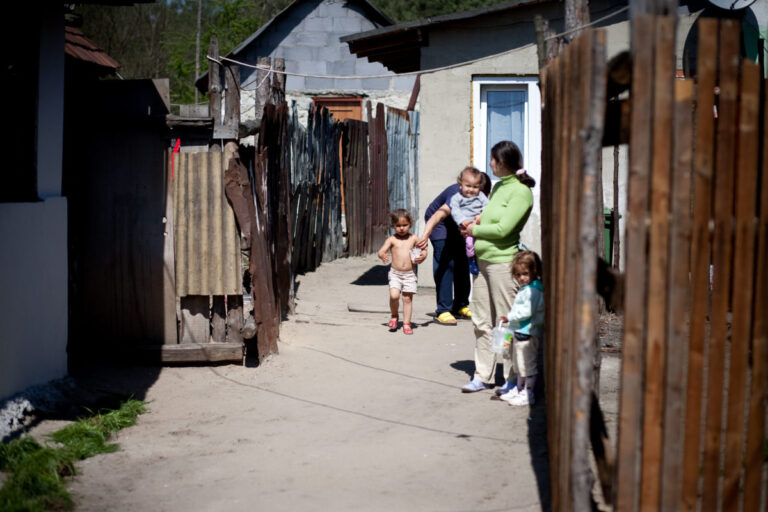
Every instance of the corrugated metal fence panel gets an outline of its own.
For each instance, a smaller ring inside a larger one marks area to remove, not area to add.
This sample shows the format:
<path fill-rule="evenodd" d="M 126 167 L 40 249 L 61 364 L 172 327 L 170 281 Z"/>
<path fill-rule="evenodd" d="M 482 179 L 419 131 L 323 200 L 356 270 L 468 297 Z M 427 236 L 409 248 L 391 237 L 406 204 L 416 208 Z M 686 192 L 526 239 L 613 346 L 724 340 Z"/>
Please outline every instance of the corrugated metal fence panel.
<path fill-rule="evenodd" d="M 411 231 L 417 231 L 416 226 L 418 222 L 418 199 L 417 152 L 418 138 L 417 133 L 412 132 L 411 113 L 415 118 L 415 126 L 418 127 L 418 113 L 401 110 L 389 107 L 387 118 L 388 167 L 389 205 L 391 211 L 401 208 L 409 211 L 414 219 L 414 225 Z"/>
<path fill-rule="evenodd" d="M 413 232 L 421 232 L 421 229 L 415 229 L 419 224 L 419 170 L 418 166 L 419 158 L 420 115 L 418 111 L 409 111 L 408 114 L 410 122 L 408 140 L 409 140 L 408 151 L 410 198 L 411 211 L 414 218 L 415 225 Z"/>
<path fill-rule="evenodd" d="M 179 153 L 178 173 L 175 180 L 176 288 L 178 296 L 195 295 L 229 295 L 242 294 L 242 280 L 239 260 L 240 244 L 233 212 L 225 196 L 222 170 L 232 153 L 205 153 Z"/>
<path fill-rule="evenodd" d="M 348 255 L 353 256 L 361 256 L 371 252 L 370 187 L 370 178 L 368 168 L 368 124 L 362 121 L 348 119 L 344 122 L 346 127 L 343 150 L 344 160 L 344 182 L 346 222 L 348 241 Z"/>
<path fill-rule="evenodd" d="M 371 212 L 372 234 L 371 246 L 374 251 L 382 245 L 388 236 L 390 224 L 388 213 L 389 207 L 387 149 L 387 140 L 385 118 L 385 109 L 383 104 L 378 102 L 374 118 L 370 100 L 367 104 L 369 131 L 369 166 L 371 178 L 371 188 L 372 192 L 371 201 Z"/>

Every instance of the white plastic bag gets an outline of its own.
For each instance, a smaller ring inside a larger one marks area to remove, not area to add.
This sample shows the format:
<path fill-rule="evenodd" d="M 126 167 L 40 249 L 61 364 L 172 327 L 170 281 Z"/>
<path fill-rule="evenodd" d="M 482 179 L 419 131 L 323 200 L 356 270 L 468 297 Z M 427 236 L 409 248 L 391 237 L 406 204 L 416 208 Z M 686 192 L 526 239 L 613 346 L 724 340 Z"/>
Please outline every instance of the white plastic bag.
<path fill-rule="evenodd" d="M 500 321 L 497 326 L 493 328 L 493 333 L 491 347 L 491 351 L 492 351 L 503 356 L 508 356 L 513 338 L 513 331 Z"/>

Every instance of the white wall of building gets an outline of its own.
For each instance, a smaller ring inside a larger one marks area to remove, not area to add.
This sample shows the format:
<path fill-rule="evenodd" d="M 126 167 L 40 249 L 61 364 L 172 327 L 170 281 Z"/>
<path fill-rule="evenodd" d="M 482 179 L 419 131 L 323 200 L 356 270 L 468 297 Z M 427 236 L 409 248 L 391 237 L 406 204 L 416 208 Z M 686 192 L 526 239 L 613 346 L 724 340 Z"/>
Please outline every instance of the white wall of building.
<path fill-rule="evenodd" d="M 0 331 L 0 399 L 5 398 L 27 387 L 65 376 L 67 372 L 67 298 L 68 288 L 67 241 L 67 201 L 60 197 L 34 203 L 0 203 L 0 236 L 5 248 L 0 255 L 0 323 L 4 327 Z"/>
<path fill-rule="evenodd" d="M 65 376 L 67 372 L 68 306 L 67 200 L 62 196 L 62 172 L 64 61 L 64 25 L 60 7 L 55 4 L 40 7 L 38 14 L 41 26 L 37 128 L 37 156 L 37 177 L 39 202 L 17 203 L 0 203 L 0 239 L 4 242 L 0 255 L 0 379 L 0 399 L 6 398 L 28 387 Z"/>

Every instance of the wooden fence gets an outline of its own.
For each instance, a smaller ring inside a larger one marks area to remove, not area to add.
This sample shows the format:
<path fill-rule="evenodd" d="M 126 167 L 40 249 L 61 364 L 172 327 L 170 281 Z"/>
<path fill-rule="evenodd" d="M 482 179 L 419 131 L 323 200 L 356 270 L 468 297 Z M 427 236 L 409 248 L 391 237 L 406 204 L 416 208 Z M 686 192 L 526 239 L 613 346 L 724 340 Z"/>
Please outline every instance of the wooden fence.
<path fill-rule="evenodd" d="M 561 56 L 542 70 L 541 78 L 544 104 L 542 115 L 543 142 L 542 159 L 542 244 L 546 305 L 545 382 L 547 397 L 547 429 L 553 511 L 588 510 L 590 501 L 589 424 L 592 393 L 594 340 L 596 334 L 597 308 L 595 285 L 597 253 L 597 232 L 594 218 L 597 207 L 598 157 L 601 147 L 605 77 L 605 34 L 601 31 L 588 31 L 565 49 Z"/>
<path fill-rule="evenodd" d="M 768 380 L 768 159 L 768 118 L 765 87 L 758 64 L 740 58 L 739 26 L 735 20 L 699 20 L 697 79 L 675 79 L 674 18 L 648 15 L 633 19 L 630 156 L 626 244 L 625 311 L 617 449 L 614 473 L 605 486 L 617 511 L 654 510 L 765 510 L 765 421 Z M 591 367 L 595 319 L 594 267 L 596 259 L 593 215 L 594 173 L 594 136 L 601 128 L 604 57 L 602 33 L 588 31 L 542 71 L 544 139 L 542 189 L 545 277 L 548 288 L 545 356 L 548 434 L 553 510 L 588 510 L 591 491 L 588 463 Z M 592 441 L 595 454 L 603 450 Z"/>
<path fill-rule="evenodd" d="M 766 141 L 765 99 L 758 65 L 740 58 L 739 25 L 735 20 L 699 20 L 698 80 L 670 80 L 674 69 L 674 18 L 646 16 L 635 20 L 638 43 L 633 70 L 632 98 L 633 126 L 630 145 L 629 207 L 627 217 L 627 289 L 617 474 L 617 510 L 653 509 L 674 510 L 738 510 L 759 510 L 763 481 L 768 351 L 766 313 L 768 309 L 768 189 L 765 154 L 760 151 Z"/>

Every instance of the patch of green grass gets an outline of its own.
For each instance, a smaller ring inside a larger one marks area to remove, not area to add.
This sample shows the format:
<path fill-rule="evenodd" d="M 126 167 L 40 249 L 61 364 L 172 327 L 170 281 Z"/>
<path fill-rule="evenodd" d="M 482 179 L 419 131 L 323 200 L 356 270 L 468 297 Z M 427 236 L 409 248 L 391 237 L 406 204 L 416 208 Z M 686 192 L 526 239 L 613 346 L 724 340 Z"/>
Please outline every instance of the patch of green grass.
<path fill-rule="evenodd" d="M 72 510 L 73 504 L 64 486 L 63 478 L 75 473 L 74 462 L 102 453 L 115 452 L 118 448 L 117 444 L 108 442 L 113 433 L 136 423 L 138 415 L 146 412 L 146 403 L 132 399 L 122 403 L 119 409 L 108 411 L 100 411 L 87 418 L 83 418 L 61 429 L 50 436 L 56 445 L 42 445 L 27 435 L 7 443 L 0 443 L 0 470 L 7 471 L 10 475 L 0 491 L 0 510 L 17 512 L 26 511 L 35 512 L 47 510 Z"/>

